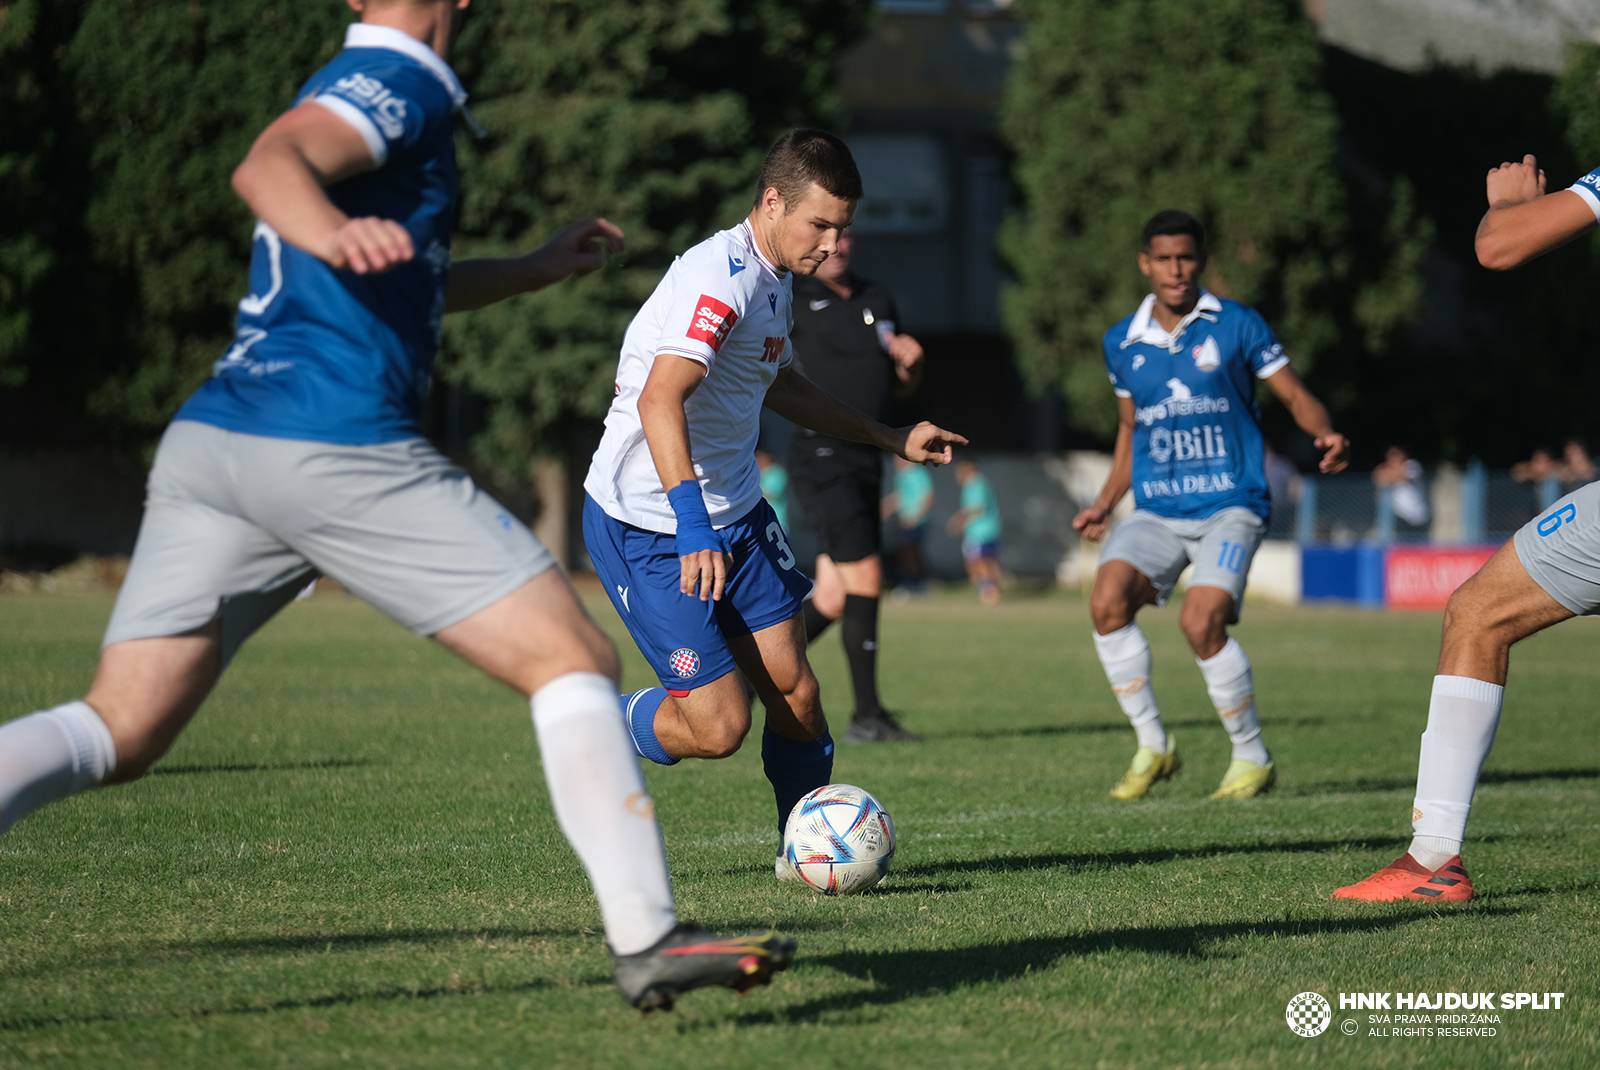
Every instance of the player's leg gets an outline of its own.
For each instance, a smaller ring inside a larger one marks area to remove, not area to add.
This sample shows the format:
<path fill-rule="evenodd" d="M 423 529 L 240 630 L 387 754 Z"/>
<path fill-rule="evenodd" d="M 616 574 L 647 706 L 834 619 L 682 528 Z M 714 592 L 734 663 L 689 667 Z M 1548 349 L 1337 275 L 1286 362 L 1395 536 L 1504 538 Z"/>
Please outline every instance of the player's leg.
<path fill-rule="evenodd" d="M 981 603 L 985 605 L 998 605 L 1002 599 L 1001 584 L 1001 574 L 999 562 L 999 548 L 997 543 L 985 543 L 978 547 L 974 562 L 977 586 Z"/>
<path fill-rule="evenodd" d="M 846 739 L 864 742 L 891 740 L 913 741 L 918 737 L 903 728 L 895 716 L 883 708 L 878 687 L 879 618 L 883 581 L 882 559 L 878 552 L 871 552 L 854 560 L 834 562 L 845 592 L 842 638 L 852 683 L 855 705 Z"/>
<path fill-rule="evenodd" d="M 1231 761 L 1212 799 L 1250 798 L 1271 789 L 1277 772 L 1264 742 L 1257 711 L 1251 663 L 1238 641 L 1228 635 L 1228 627 L 1238 622 L 1249 570 L 1264 533 L 1264 522 L 1247 509 L 1227 509 L 1206 520 L 1188 544 L 1195 565 L 1180 614 L 1180 626 L 1194 654 L 1215 711 L 1231 742 Z"/>
<path fill-rule="evenodd" d="M 844 614 L 847 594 L 844 580 L 837 565 L 827 552 L 817 554 L 814 565 L 812 594 L 806 601 L 804 609 L 804 624 L 807 641 L 812 642 Z"/>
<path fill-rule="evenodd" d="M 1148 604 L 1164 604 L 1187 560 L 1181 541 L 1156 518 L 1137 513 L 1115 526 L 1102 553 L 1090 599 L 1095 649 L 1117 701 L 1137 735 L 1137 749 L 1130 766 L 1112 790 L 1113 798 L 1130 799 L 1145 796 L 1155 782 L 1172 776 L 1180 767 L 1175 744 L 1162 722 L 1152 682 L 1152 659 L 1147 637 L 1136 621 L 1137 612 Z"/>
<path fill-rule="evenodd" d="M 1518 641 L 1573 616 L 1591 613 L 1600 605 L 1600 526 L 1595 523 L 1600 505 L 1600 484 L 1591 483 L 1557 502 L 1545 515 L 1529 523 L 1451 596 L 1445 611 L 1441 651 L 1433 684 L 1426 728 L 1421 738 L 1417 787 L 1412 810 L 1413 840 L 1405 855 L 1363 880 L 1335 891 L 1334 898 L 1380 901 L 1404 899 L 1436 902 L 1470 900 L 1474 890 L 1459 856 L 1478 778 L 1497 731 L 1512 646 Z"/>
<path fill-rule="evenodd" d="M 200 424 L 178 423 L 163 437 L 149 480 L 147 505 L 134 553 L 109 624 L 95 676 L 86 697 L 0 725 L 0 832 L 42 805 L 96 785 L 127 782 L 143 775 L 168 749 L 211 690 L 229 655 L 314 575 L 304 561 L 273 537 L 231 512 L 226 433 Z"/>

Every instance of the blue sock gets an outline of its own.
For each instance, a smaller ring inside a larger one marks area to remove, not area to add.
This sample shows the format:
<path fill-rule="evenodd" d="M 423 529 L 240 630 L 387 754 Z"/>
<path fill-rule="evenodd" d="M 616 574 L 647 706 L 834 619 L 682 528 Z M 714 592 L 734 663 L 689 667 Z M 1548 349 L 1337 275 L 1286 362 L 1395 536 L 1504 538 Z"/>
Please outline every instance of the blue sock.
<path fill-rule="evenodd" d="M 830 734 L 808 741 L 788 740 L 766 728 L 763 735 L 762 756 L 765 774 L 773 787 L 778 816 L 780 838 L 791 810 L 806 793 L 830 783 L 832 775 L 834 744 Z"/>
<path fill-rule="evenodd" d="M 668 765 L 676 764 L 679 759 L 669 754 L 656 737 L 654 729 L 655 715 L 659 706 L 668 696 L 664 688 L 654 687 L 622 695 L 621 700 L 624 713 L 625 723 L 639 755 L 657 764 Z"/>

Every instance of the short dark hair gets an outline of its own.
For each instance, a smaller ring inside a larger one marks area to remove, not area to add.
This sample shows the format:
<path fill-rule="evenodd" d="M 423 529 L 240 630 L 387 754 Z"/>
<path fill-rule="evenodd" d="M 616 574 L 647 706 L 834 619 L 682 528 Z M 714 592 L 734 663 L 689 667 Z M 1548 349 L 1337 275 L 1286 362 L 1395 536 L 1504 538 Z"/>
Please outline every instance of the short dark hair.
<path fill-rule="evenodd" d="M 1165 235 L 1188 235 L 1194 240 L 1197 252 L 1203 257 L 1207 254 L 1207 239 L 1205 229 L 1198 219 L 1186 212 L 1175 209 L 1166 209 L 1156 213 L 1146 222 L 1141 233 L 1141 250 L 1148 252 L 1155 237 Z"/>
<path fill-rule="evenodd" d="M 813 182 L 833 196 L 852 201 L 859 200 L 862 195 L 862 179 L 849 149 L 842 139 L 826 131 L 812 128 L 796 128 L 784 133 L 770 148 L 760 172 L 756 194 L 757 204 L 767 188 L 775 188 L 785 202 L 786 210 L 792 210 Z"/>

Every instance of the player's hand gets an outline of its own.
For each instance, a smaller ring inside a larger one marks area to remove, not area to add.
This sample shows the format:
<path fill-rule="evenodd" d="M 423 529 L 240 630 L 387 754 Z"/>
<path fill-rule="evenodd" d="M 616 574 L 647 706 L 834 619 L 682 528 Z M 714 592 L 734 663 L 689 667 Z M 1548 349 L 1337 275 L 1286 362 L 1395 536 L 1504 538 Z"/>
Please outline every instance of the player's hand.
<path fill-rule="evenodd" d="M 337 270 L 346 268 L 359 275 L 379 273 L 411 260 L 416 254 L 410 233 L 396 221 L 373 217 L 362 217 L 347 220 L 336 229 L 329 240 L 329 248 L 323 259 Z"/>
<path fill-rule="evenodd" d="M 1544 171 L 1538 168 L 1534 154 L 1527 154 L 1520 163 L 1505 162 L 1488 172 L 1486 178 L 1486 190 L 1488 203 L 1491 208 L 1512 206 L 1534 200 L 1545 193 L 1546 177 Z"/>
<path fill-rule="evenodd" d="M 617 225 L 603 218 L 595 217 L 574 222 L 561 229 L 533 254 L 544 260 L 555 274 L 562 276 L 587 274 L 602 267 L 609 255 L 619 253 L 625 248 L 624 233 Z"/>
<path fill-rule="evenodd" d="M 923 421 L 911 427 L 900 429 L 901 445 L 894 451 L 900 456 L 913 463 L 930 464 L 936 466 L 948 464 L 953 460 L 953 447 L 959 445 L 967 445 L 969 441 L 965 437 L 943 429 L 927 421 Z"/>
<path fill-rule="evenodd" d="M 1096 542 L 1103 538 L 1109 529 L 1110 510 L 1097 505 L 1091 505 L 1079 511 L 1072 521 L 1072 528 L 1087 540 Z"/>
<path fill-rule="evenodd" d="M 1319 471 L 1323 474 L 1331 474 L 1341 472 L 1348 466 L 1349 440 L 1342 434 L 1334 432 L 1314 438 L 1314 445 L 1324 453 L 1319 462 Z"/>
<path fill-rule="evenodd" d="M 689 596 L 698 596 L 701 601 L 720 601 L 723 596 L 727 575 L 731 568 L 731 557 L 726 553 L 713 550 L 703 550 L 680 557 L 680 593 Z"/>
<path fill-rule="evenodd" d="M 924 350 L 920 343 L 910 334 L 897 333 L 892 336 L 889 343 L 889 354 L 893 362 L 897 378 L 902 382 L 909 382 L 916 367 L 924 359 Z"/>

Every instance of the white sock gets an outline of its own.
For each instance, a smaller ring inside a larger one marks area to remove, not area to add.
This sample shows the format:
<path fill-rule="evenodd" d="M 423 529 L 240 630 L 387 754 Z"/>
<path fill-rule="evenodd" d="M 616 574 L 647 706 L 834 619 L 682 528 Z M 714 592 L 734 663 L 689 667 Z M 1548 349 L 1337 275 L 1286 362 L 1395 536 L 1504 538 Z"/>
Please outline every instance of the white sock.
<path fill-rule="evenodd" d="M 1503 686 L 1466 677 L 1441 675 L 1434 678 L 1427 727 L 1421 738 L 1418 778 L 1413 813 L 1414 838 L 1409 851 L 1418 862 L 1432 871 L 1460 852 L 1478 776 L 1494 740 L 1503 701 Z"/>
<path fill-rule="evenodd" d="M 1238 642 L 1230 637 L 1219 652 L 1207 659 L 1196 659 L 1212 702 L 1232 744 L 1232 758 L 1247 760 L 1263 766 L 1270 761 L 1270 755 L 1261 737 L 1261 728 L 1256 710 L 1251 664 Z"/>
<path fill-rule="evenodd" d="M 1150 681 L 1152 660 L 1147 638 L 1136 622 L 1106 635 L 1095 634 L 1094 639 L 1096 651 L 1118 703 L 1135 730 L 1139 745 L 1163 754 L 1167 751 L 1168 741 Z"/>
<path fill-rule="evenodd" d="M 633 746 L 623 726 L 618 690 L 613 680 L 596 673 L 569 673 L 548 683 L 531 697 L 532 714 L 549 791 L 559 825 L 583 864 L 599 903 L 608 942 L 615 954 L 634 954 L 651 946 L 677 923 L 663 843 L 650 797 L 644 785 Z"/>
<path fill-rule="evenodd" d="M 115 746 L 109 731 L 94 709 L 80 701 L 33 713 L 0 726 L 0 834 L 23 817 L 40 807 L 102 783 L 115 768 Z"/>

